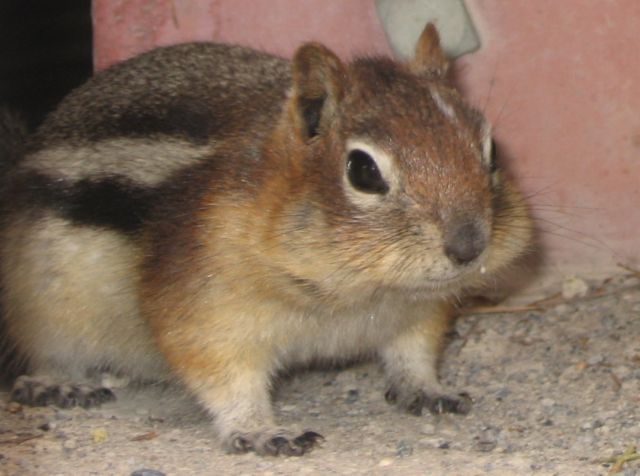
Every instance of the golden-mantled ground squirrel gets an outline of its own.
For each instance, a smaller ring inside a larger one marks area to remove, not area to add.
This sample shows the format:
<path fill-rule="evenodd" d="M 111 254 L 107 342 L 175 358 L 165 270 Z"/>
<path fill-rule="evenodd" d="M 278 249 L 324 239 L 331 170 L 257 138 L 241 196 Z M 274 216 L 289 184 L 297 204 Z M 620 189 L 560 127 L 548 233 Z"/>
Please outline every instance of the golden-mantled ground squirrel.
<path fill-rule="evenodd" d="M 145 380 L 179 378 L 213 417 L 224 445 L 229 451 L 297 455 L 309 450 L 322 437 L 313 431 L 298 433 L 279 429 L 272 418 L 269 391 L 273 375 L 291 365 L 374 356 L 382 361 L 388 380 L 387 400 L 412 413 L 469 411 L 469 396 L 447 392 L 438 383 L 436 365 L 451 313 L 450 300 L 468 286 L 479 285 L 525 252 L 531 241 L 531 221 L 522 199 L 495 162 L 490 126 L 480 113 L 466 105 L 446 78 L 447 66 L 435 27 L 428 25 L 419 39 L 414 60 L 404 65 L 385 58 L 362 58 L 345 64 L 323 45 L 311 43 L 300 46 L 291 62 L 242 47 L 200 43 L 160 48 L 106 70 L 70 94 L 28 141 L 26 153 L 12 171 L 5 189 L 0 261 L 2 298 L 8 340 L 27 362 L 30 376 L 17 379 L 12 398 L 27 404 L 92 405 L 114 397 L 110 390 L 86 384 L 87 374 L 98 369 Z"/>

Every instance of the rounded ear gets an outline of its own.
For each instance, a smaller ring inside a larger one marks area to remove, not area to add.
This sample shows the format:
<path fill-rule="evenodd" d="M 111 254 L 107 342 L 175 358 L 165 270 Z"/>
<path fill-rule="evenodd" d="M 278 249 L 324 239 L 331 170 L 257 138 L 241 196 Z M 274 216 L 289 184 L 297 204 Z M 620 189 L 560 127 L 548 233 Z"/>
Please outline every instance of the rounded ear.
<path fill-rule="evenodd" d="M 421 34 L 416 45 L 415 56 L 413 60 L 410 64 L 411 69 L 417 74 L 426 74 L 435 75 L 439 77 L 444 77 L 448 70 L 450 64 L 441 47 L 439 33 L 433 23 L 428 23 Z"/>
<path fill-rule="evenodd" d="M 326 47 L 318 43 L 308 43 L 301 46 L 296 52 L 292 62 L 294 119 L 298 125 L 298 129 L 306 140 L 318 135 L 323 126 L 335 112 L 337 106 L 343 96 L 345 84 L 345 68 L 337 56 Z"/>

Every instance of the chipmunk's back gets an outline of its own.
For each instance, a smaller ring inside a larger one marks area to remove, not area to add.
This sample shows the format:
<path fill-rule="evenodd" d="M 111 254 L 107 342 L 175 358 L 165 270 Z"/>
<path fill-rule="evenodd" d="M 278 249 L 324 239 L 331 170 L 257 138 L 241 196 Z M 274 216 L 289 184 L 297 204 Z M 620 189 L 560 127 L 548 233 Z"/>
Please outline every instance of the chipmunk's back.
<path fill-rule="evenodd" d="M 30 141 L 28 154 L 22 164 L 22 168 L 76 181 L 82 178 L 94 178 L 101 175 L 120 176 L 154 185 L 182 167 L 211 154 L 217 144 L 226 138 L 242 136 L 259 142 L 272 125 L 272 118 L 278 115 L 290 83 L 290 68 L 286 60 L 242 47 L 207 43 L 192 43 L 156 49 L 99 73 L 86 84 L 73 91 L 45 121 Z M 245 134 L 246 129 L 253 131 L 250 136 Z"/>

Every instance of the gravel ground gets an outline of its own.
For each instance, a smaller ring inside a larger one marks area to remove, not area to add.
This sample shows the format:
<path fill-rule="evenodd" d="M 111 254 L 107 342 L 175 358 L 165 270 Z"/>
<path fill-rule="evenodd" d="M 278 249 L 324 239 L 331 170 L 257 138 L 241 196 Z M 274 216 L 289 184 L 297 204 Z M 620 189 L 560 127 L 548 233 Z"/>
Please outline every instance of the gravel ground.
<path fill-rule="evenodd" d="M 640 445 L 640 283 L 637 276 L 621 276 L 603 283 L 587 283 L 578 279 L 565 282 L 563 294 L 545 302 L 540 310 L 513 309 L 509 312 L 487 313 L 480 310 L 462 315 L 443 361 L 442 378 L 446 383 L 469 392 L 474 398 L 474 408 L 468 416 L 417 417 L 401 414 L 383 401 L 384 382 L 379 368 L 369 363 L 342 370 L 305 371 L 282 380 L 274 396 L 276 410 L 282 422 L 316 430 L 327 438 L 322 446 L 301 458 L 262 458 L 251 454 L 236 456 L 222 454 L 207 418 L 198 412 L 195 405 L 169 390 L 151 389 L 120 391 L 118 401 L 93 410 L 41 408 L 26 408 L 7 402 L 7 392 L 0 393 L 0 475 L 91 475 L 264 474 L 479 475 L 483 474 L 590 475 L 617 473 L 627 476 L 640 475 L 640 460 L 634 460 L 633 445 Z M 629 462 L 618 456 L 627 450 Z"/>

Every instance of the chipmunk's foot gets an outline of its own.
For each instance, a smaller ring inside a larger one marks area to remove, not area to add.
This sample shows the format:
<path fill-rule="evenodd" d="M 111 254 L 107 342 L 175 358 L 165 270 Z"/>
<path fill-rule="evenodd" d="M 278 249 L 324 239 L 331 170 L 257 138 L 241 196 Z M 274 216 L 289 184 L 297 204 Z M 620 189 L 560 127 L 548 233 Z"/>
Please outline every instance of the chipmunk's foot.
<path fill-rule="evenodd" d="M 402 391 L 392 384 L 385 394 L 385 398 L 388 403 L 398 405 L 398 407 L 413 415 L 420 416 L 424 407 L 431 413 L 437 415 L 445 413 L 466 414 L 470 412 L 472 405 L 472 398 L 466 393 L 460 393 L 456 395 L 452 395 L 436 393 L 428 393 L 422 390 Z"/>
<path fill-rule="evenodd" d="M 85 384 L 75 384 L 67 382 L 62 383 L 46 376 L 33 377 L 29 376 L 21 376 L 15 382 L 11 392 L 11 400 L 27 406 L 42 406 L 53 405 L 62 408 L 70 408 L 76 406 L 87 408 L 93 407 L 116 399 L 114 393 L 106 387 L 97 387 Z"/>
<path fill-rule="evenodd" d="M 272 432 L 254 433 L 244 433 L 236 432 L 230 435 L 225 442 L 226 450 L 232 453 L 244 453 L 252 451 L 261 455 L 276 456 L 280 455 L 289 456 L 301 456 L 311 450 L 325 439 L 321 435 L 313 431 L 308 430 L 297 436 L 294 436 L 289 432 L 282 430 L 276 430 Z"/>

